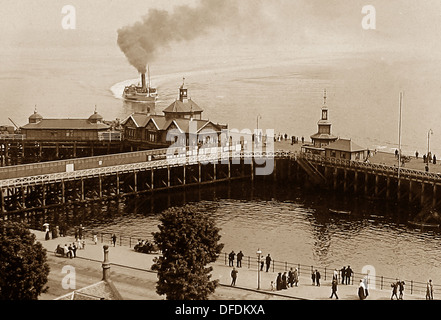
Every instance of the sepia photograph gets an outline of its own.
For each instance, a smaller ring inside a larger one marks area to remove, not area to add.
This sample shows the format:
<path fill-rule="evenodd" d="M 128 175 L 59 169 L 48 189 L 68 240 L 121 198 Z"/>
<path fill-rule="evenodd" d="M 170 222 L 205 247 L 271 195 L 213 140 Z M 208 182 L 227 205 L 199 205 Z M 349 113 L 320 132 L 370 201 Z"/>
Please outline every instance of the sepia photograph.
<path fill-rule="evenodd" d="M 30 1 L 2 0 L 0 15 L 0 300 L 96 300 L 143 301 L 152 310 L 160 310 L 167 319 L 184 317 L 275 316 L 278 310 L 290 310 L 303 301 L 368 300 L 439 300 L 441 296 L 441 20 L 441 1 L 381 0 L 102 0 Z"/>

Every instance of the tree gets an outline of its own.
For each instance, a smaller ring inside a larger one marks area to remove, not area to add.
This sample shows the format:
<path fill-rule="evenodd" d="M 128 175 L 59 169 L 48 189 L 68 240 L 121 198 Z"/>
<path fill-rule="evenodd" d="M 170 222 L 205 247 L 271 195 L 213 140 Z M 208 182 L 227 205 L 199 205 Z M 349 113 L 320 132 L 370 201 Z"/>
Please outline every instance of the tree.
<path fill-rule="evenodd" d="M 14 222 L 0 221 L 0 300 L 37 300 L 39 295 L 47 291 L 45 285 L 48 281 L 49 267 L 47 263 L 46 249 L 44 249 L 41 243 L 35 241 L 35 235 L 22 225 Z"/>
<path fill-rule="evenodd" d="M 215 225 L 214 219 L 199 210 L 195 206 L 187 205 L 179 208 L 170 208 L 162 213 L 160 219 L 159 232 L 153 234 L 155 241 L 162 253 L 160 257 L 154 259 L 152 270 L 158 271 L 158 279 L 156 291 L 159 295 L 166 295 L 167 300 L 207 300 L 209 295 L 215 291 L 219 281 L 215 280 L 210 281 L 212 268 L 206 266 L 210 263 L 215 262 L 224 246 L 218 243 L 220 239 L 219 229 Z"/>

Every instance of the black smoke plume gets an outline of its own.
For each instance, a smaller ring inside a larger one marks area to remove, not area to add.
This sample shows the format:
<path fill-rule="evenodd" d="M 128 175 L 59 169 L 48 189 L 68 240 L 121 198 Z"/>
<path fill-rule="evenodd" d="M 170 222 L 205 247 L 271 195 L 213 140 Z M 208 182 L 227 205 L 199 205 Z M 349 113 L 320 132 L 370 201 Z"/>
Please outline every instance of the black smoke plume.
<path fill-rule="evenodd" d="M 141 73 L 145 73 L 147 64 L 152 61 L 155 57 L 157 50 L 173 42 L 184 41 L 189 41 L 206 34 L 210 29 L 226 26 L 231 26 L 231 22 L 238 21 L 237 17 L 239 13 L 237 6 L 238 1 L 232 0 L 201 0 L 197 7 L 183 6 L 174 7 L 174 12 L 170 13 L 164 10 L 150 9 L 147 15 L 140 21 L 131 26 L 127 26 L 118 30 L 118 38 L 117 43 L 126 56 L 129 62 Z"/>

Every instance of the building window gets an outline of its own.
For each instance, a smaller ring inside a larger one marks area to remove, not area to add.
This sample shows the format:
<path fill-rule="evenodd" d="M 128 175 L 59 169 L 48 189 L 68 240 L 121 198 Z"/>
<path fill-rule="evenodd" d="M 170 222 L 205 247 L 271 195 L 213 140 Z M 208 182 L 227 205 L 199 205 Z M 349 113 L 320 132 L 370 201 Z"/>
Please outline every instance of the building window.
<path fill-rule="evenodd" d="M 156 134 L 154 133 L 149 133 L 149 141 L 152 142 L 156 142 Z"/>

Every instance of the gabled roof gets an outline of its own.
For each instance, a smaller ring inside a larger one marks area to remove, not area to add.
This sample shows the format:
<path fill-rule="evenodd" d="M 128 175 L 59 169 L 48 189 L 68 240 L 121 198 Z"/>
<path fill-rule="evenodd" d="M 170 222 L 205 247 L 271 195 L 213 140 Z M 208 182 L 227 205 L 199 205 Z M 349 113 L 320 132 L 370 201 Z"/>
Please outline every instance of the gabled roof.
<path fill-rule="evenodd" d="M 219 125 L 217 125 L 208 120 L 203 120 L 191 119 L 193 120 L 188 119 L 184 119 L 180 118 L 181 119 L 175 119 L 167 121 L 164 127 L 163 126 L 163 130 L 168 130 L 171 125 L 175 124 L 181 132 L 188 133 L 190 132 L 190 126 L 191 124 L 195 125 L 196 131 L 196 133 L 198 133 L 208 125 L 211 124 L 218 129 L 216 130 L 219 131 L 222 129 Z"/>
<path fill-rule="evenodd" d="M 324 147 L 326 149 L 339 151 L 354 152 L 358 152 L 368 150 L 356 144 L 350 139 L 339 139 L 334 142 L 330 143 L 328 146 Z"/>
<path fill-rule="evenodd" d="M 183 102 L 179 100 L 177 100 L 174 102 L 165 109 L 162 111 L 165 113 L 181 113 L 190 114 L 191 112 L 196 113 L 202 113 L 203 109 L 199 107 L 196 103 L 191 100 L 186 101 L 188 102 Z"/>
<path fill-rule="evenodd" d="M 105 130 L 110 128 L 110 126 L 106 124 L 102 123 L 92 123 L 87 119 L 43 119 L 37 123 L 29 123 L 21 127 L 22 129 L 31 130 L 36 129 L 43 130 L 41 129 L 54 130 L 59 130 L 63 129 L 68 130 L 72 129 L 93 130 Z"/>
<path fill-rule="evenodd" d="M 123 300 L 117 289 L 115 287 L 112 282 L 103 280 L 91 285 L 69 293 L 59 297 L 54 300 Z"/>

